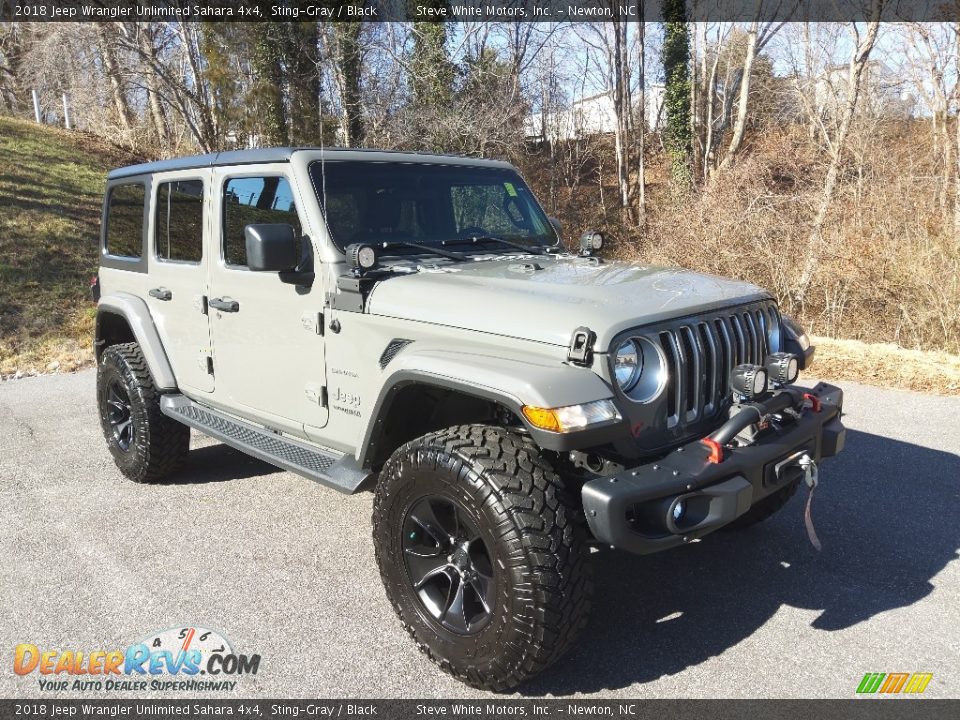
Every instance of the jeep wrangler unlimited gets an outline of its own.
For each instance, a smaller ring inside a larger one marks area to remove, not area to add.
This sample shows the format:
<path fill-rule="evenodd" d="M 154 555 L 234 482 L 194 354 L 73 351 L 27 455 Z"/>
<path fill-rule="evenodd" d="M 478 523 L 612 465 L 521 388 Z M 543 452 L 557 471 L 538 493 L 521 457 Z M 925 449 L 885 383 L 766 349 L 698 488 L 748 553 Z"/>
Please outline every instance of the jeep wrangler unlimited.
<path fill-rule="evenodd" d="M 645 554 L 690 543 L 720 528 L 743 528 L 776 513 L 804 480 L 815 485 L 817 462 L 843 449 L 842 390 L 822 383 L 808 390 L 793 384 L 814 353 L 805 334 L 763 290 L 749 284 L 679 270 L 608 261 L 597 256 L 603 236 L 586 232 L 576 253 L 562 250 L 557 222 L 547 217 L 517 170 L 505 162 L 420 154 L 326 149 L 266 149 L 213 154 L 116 169 L 108 177 L 103 213 L 96 330 L 97 402 L 108 448 L 123 474 L 135 482 L 153 482 L 178 469 L 187 457 L 191 427 L 256 457 L 346 493 L 374 487 L 373 540 L 386 594 L 411 637 L 442 669 L 474 686 L 496 690 L 514 687 L 563 656 L 586 622 L 592 592 L 590 542 Z"/>

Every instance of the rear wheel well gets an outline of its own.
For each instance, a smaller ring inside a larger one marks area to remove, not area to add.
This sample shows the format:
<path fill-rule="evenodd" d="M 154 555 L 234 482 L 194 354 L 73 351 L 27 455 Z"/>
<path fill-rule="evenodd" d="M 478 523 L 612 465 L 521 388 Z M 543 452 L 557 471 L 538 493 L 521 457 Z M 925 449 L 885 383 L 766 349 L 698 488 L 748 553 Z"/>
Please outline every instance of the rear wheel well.
<path fill-rule="evenodd" d="M 382 410 L 380 416 L 373 420 L 377 425 L 371 437 L 364 464 L 378 471 L 397 447 L 425 434 L 457 425 L 486 424 L 523 429 L 523 424 L 515 413 L 503 405 L 492 400 L 472 395 L 462 391 L 425 384 L 417 383 L 397 389 Z"/>
<path fill-rule="evenodd" d="M 99 364 L 103 352 L 108 346 L 132 342 L 136 342 L 136 338 L 126 318 L 119 314 L 111 312 L 101 312 L 97 314 L 95 337 L 95 349 L 96 359 Z"/>

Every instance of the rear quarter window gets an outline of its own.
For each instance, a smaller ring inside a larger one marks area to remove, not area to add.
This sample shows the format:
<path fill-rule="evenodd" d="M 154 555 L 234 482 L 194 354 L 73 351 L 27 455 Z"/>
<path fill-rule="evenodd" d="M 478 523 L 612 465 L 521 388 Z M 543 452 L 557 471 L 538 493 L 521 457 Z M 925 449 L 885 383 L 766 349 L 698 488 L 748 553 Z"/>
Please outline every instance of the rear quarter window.
<path fill-rule="evenodd" d="M 191 263 L 198 263 L 202 260 L 203 240 L 203 216 L 204 182 L 197 179 L 161 183 L 158 187 L 154 221 L 156 254 L 159 259 Z"/>
<path fill-rule="evenodd" d="M 114 256 L 139 259 L 143 253 L 143 223 L 146 192 L 143 183 L 130 183 L 113 186 L 109 191 L 106 222 L 105 247 L 107 253 Z"/>

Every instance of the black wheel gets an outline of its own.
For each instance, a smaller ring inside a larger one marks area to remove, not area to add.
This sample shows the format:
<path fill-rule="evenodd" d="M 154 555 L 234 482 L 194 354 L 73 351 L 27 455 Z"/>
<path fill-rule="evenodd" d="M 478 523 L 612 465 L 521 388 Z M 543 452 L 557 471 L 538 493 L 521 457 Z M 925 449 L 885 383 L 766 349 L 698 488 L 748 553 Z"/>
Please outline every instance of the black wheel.
<path fill-rule="evenodd" d="M 143 483 L 156 481 L 175 471 L 185 459 L 189 449 L 189 428 L 162 414 L 159 404 L 160 394 L 154 385 L 146 363 L 138 344 L 127 343 L 108 347 L 104 352 L 98 367 L 97 384 L 98 406 L 103 433 L 115 462 L 125 476 L 134 481 Z"/>
<path fill-rule="evenodd" d="M 767 519 L 780 510 L 796 492 L 801 481 L 794 481 L 754 504 L 746 513 L 722 528 L 726 531 L 736 531 L 750 527 Z"/>
<path fill-rule="evenodd" d="M 424 436 L 398 449 L 385 464 L 377 486 L 373 516 L 374 548 L 386 592 L 404 626 L 423 651 L 444 670 L 475 687 L 499 691 L 511 689 L 555 662 L 568 650 L 587 621 L 592 587 L 584 524 L 577 520 L 577 502 L 533 444 L 519 435 L 495 427 L 459 426 Z"/>

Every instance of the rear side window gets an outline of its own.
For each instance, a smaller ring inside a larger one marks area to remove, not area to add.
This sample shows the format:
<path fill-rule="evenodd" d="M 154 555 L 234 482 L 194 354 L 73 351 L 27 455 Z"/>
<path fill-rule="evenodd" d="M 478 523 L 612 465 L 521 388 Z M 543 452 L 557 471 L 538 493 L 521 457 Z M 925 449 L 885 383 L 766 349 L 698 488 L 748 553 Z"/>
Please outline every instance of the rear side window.
<path fill-rule="evenodd" d="M 202 180 L 184 180 L 163 183 L 158 186 L 154 223 L 156 255 L 160 259 L 184 262 L 199 263 L 202 258 L 203 230 L 203 206 L 204 188 Z"/>
<path fill-rule="evenodd" d="M 290 185 L 286 178 L 279 176 L 267 177 L 249 177 L 228 179 L 224 186 L 223 205 L 223 257 L 227 265 L 245 267 L 247 263 L 244 229 L 246 225 L 266 223 L 285 223 L 293 226 L 299 239 L 302 232 Z"/>
<path fill-rule="evenodd" d="M 140 258 L 142 254 L 143 238 L 143 221 L 145 198 L 145 186 L 139 183 L 117 185 L 111 188 L 109 196 L 106 232 L 106 251 L 111 255 L 132 258 Z"/>

